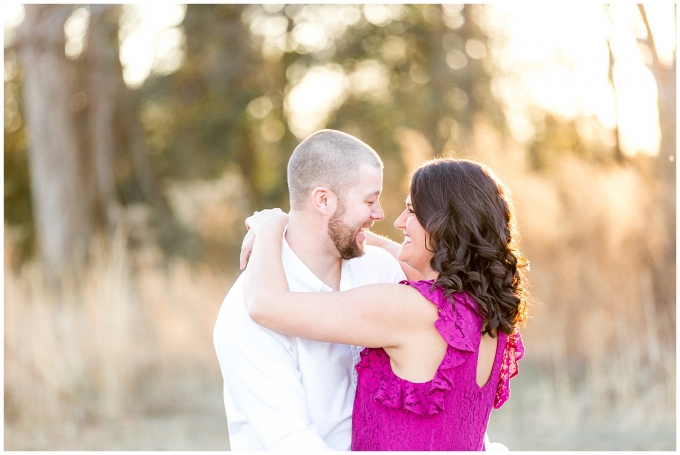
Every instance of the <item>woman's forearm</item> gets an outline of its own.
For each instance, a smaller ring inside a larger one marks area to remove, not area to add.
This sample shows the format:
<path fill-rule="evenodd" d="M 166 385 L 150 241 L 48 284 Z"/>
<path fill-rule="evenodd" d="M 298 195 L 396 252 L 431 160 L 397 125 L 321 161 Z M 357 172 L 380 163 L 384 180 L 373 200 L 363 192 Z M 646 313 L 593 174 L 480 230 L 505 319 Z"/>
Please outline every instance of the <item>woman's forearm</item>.
<path fill-rule="evenodd" d="M 380 247 L 385 250 L 398 260 L 398 252 L 401 245 L 387 238 L 368 231 L 366 234 L 366 240 L 367 244 Z M 407 265 L 406 263 L 399 261 L 403 272 L 410 281 L 418 281 L 426 279 L 421 273 Z"/>
<path fill-rule="evenodd" d="M 282 236 L 283 238 L 282 228 L 276 226 L 268 225 L 257 229 L 252 252 L 245 272 L 243 292 L 244 300 L 251 318 L 256 321 L 267 316 L 270 311 L 275 311 L 275 307 L 278 301 L 275 296 L 283 292 L 288 292 L 288 285 L 281 258 Z"/>
<path fill-rule="evenodd" d="M 396 259 L 398 259 L 397 256 L 400 246 L 399 244 L 393 241 L 386 237 L 381 236 L 370 231 L 366 231 L 366 240 L 367 244 L 380 247 L 384 249 L 392 255 Z"/>

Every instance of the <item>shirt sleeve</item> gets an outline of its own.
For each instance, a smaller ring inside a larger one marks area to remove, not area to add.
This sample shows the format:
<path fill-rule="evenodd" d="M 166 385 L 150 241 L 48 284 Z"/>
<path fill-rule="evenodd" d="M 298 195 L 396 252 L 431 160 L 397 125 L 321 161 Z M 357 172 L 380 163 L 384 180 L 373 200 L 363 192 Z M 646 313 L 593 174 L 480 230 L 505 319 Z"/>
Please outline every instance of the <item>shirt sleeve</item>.
<path fill-rule="evenodd" d="M 259 442 L 265 450 L 331 450 L 318 433 L 316 426 L 310 422 L 306 400 L 294 353 L 276 334 L 258 326 L 246 316 L 226 320 L 222 329 L 215 332 L 214 337 L 215 346 L 223 376 L 232 389 L 236 402 L 259 438 Z"/>

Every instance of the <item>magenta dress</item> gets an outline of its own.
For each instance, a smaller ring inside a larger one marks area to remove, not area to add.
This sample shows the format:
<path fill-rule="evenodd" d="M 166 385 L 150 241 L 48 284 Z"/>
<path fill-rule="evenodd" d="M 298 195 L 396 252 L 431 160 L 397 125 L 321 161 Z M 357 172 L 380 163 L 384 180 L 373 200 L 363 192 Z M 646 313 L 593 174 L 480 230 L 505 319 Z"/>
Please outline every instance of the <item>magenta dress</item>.
<path fill-rule="evenodd" d="M 438 287 L 430 293 L 431 281 L 404 281 L 400 283 L 412 286 L 439 308 L 439 317 L 434 326 L 448 344 L 445 355 L 432 380 L 425 383 L 414 383 L 398 378 L 392 371 L 389 357 L 382 348 L 366 348 L 361 353 L 361 361 L 357 364 L 358 382 L 353 410 L 352 451 L 484 451 L 484 437 L 492 408 L 498 408 L 510 397 L 509 380 L 518 373 L 517 361 L 523 357 L 524 350 L 519 333 L 509 336 L 499 332 L 497 350 L 490 378 L 485 386 L 479 387 L 476 381 L 476 368 L 483 320 L 473 300 L 465 293 L 453 294 L 455 305 L 443 298 L 443 289 Z"/>

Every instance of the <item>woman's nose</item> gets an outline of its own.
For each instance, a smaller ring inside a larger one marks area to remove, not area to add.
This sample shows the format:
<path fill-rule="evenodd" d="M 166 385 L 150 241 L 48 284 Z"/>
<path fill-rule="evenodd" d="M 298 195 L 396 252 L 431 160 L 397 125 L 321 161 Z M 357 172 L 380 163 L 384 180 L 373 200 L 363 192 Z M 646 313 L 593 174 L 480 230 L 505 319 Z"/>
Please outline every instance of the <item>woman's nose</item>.
<path fill-rule="evenodd" d="M 396 220 L 393 225 L 398 229 L 402 229 L 405 227 L 405 223 L 406 211 L 405 209 Z"/>

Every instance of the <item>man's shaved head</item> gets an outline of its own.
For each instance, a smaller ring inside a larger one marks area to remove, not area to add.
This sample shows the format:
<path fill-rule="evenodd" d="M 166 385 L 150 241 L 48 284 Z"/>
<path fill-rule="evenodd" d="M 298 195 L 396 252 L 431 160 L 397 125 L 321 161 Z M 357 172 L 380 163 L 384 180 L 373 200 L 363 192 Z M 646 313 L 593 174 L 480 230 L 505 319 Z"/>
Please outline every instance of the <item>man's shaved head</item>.
<path fill-rule="evenodd" d="M 287 173 L 291 210 L 300 210 L 304 207 L 306 199 L 315 187 L 327 187 L 336 193 L 341 200 L 347 189 L 357 184 L 359 177 L 359 170 L 362 165 L 367 165 L 382 169 L 383 164 L 380 158 L 374 150 L 362 141 L 348 134 L 334 130 L 324 129 L 314 133 L 301 142 L 294 151 L 288 163 Z"/>

